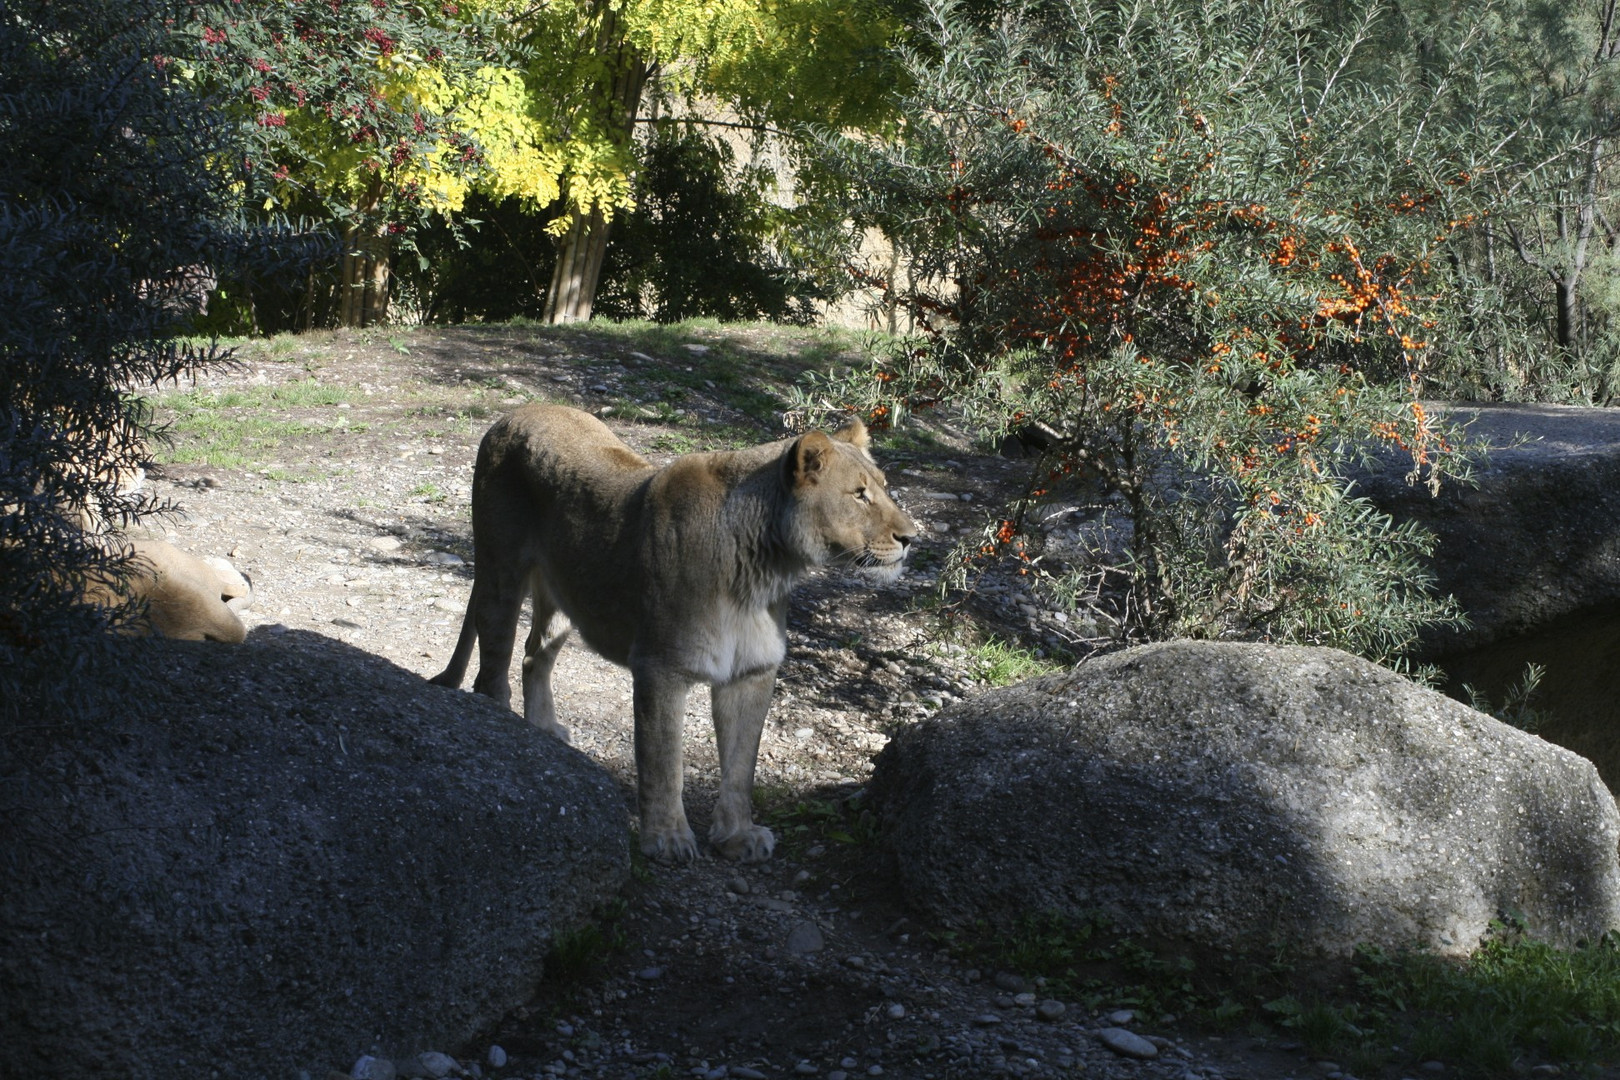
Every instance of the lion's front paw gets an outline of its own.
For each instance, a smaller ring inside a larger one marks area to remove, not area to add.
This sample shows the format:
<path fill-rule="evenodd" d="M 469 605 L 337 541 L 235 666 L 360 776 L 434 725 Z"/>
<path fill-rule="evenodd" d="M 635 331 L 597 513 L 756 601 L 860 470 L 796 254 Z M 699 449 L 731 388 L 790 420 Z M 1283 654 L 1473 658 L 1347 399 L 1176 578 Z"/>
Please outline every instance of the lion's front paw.
<path fill-rule="evenodd" d="M 689 827 L 682 825 L 642 832 L 641 847 L 643 854 L 657 862 L 669 864 L 683 864 L 695 860 L 697 853 L 696 837 Z"/>
<path fill-rule="evenodd" d="M 749 824 L 728 835 L 718 837 L 711 833 L 710 842 L 720 854 L 731 860 L 745 862 L 761 862 L 770 859 L 774 851 L 775 837 L 768 827 Z"/>
<path fill-rule="evenodd" d="M 570 728 L 555 722 L 548 724 L 535 724 L 538 729 L 565 744 L 571 745 L 572 741 Z"/>

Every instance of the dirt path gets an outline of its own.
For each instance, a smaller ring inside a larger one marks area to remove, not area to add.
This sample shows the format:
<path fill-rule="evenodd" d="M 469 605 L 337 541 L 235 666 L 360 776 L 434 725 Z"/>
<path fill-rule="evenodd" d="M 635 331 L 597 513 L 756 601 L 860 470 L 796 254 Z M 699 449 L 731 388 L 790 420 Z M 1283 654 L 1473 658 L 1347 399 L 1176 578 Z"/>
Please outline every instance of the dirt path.
<path fill-rule="evenodd" d="M 1009 974 L 972 970 L 908 920 L 872 844 L 840 841 L 865 835 L 859 792 L 891 728 L 979 688 L 983 655 L 938 639 L 938 619 L 927 612 L 937 569 L 962 531 L 977 532 L 996 493 L 1019 480 L 1019 467 L 944 438 L 883 454 L 897 497 L 926 529 L 914 568 L 890 585 L 823 574 L 795 594 L 789 652 L 764 736 L 758 777 L 767 802 L 781 809 L 779 857 L 763 867 L 739 869 L 707 856 L 689 868 L 638 871 L 624 909 L 606 922 L 609 949 L 575 941 L 581 973 L 545 987 L 532 1008 L 489 1035 L 498 1069 L 487 1045 L 446 1049 L 498 1076 L 943 1076 L 1266 1077 L 1325 1074 L 1282 1043 L 1180 1037 L 1173 1018 L 1107 1017 L 1121 1002 L 1060 1002 Z M 496 414 L 529 399 L 557 400 L 602 414 L 632 446 L 651 456 L 775 439 L 773 388 L 842 342 L 815 335 L 756 341 L 745 331 L 630 337 L 505 328 L 285 338 L 248 347 L 240 367 L 162 397 L 176 435 L 148 482 L 184 509 L 156 531 L 195 554 L 226 556 L 253 580 L 257 600 L 246 618 L 254 636 L 308 630 L 364 649 L 428 677 L 450 656 L 470 585 L 469 492 L 477 441 Z M 575 745 L 610 770 L 631 799 L 633 779 L 629 675 L 571 644 L 555 672 L 559 718 L 572 729 Z M 693 693 L 686 728 L 688 807 L 702 836 L 718 778 L 706 694 Z M 1035 604 L 1014 578 L 994 583 L 979 616 L 1036 644 L 1062 642 L 1063 621 Z M 1151 1061 L 1104 1047 L 1099 1030 L 1126 1027 L 1150 1038 Z"/>

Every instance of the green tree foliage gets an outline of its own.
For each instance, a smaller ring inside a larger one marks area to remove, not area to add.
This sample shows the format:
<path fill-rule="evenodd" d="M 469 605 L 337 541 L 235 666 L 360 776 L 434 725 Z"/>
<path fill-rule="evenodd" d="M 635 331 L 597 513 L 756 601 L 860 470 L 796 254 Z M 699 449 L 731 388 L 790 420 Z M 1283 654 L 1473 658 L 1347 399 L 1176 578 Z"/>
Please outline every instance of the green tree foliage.
<path fill-rule="evenodd" d="M 95 689 L 82 679 L 106 624 L 119 615 L 80 604 L 85 579 L 118 574 L 127 555 L 115 542 L 84 531 L 83 512 L 114 523 L 151 508 L 149 497 L 118 492 L 118 482 L 144 463 L 149 418 L 130 388 L 186 374 L 219 357 L 214 351 L 177 342 L 173 334 L 207 290 L 207 267 L 227 265 L 240 245 L 229 193 L 214 168 L 229 145 L 227 128 L 174 73 L 175 42 L 164 28 L 187 13 L 177 0 L 5 0 L 0 5 L 0 724 L 51 720 L 67 699 Z"/>
<path fill-rule="evenodd" d="M 876 127 L 888 116 L 896 74 L 891 46 L 900 24 L 881 0 L 787 0 L 767 5 L 748 0 L 583 0 L 539 6 L 508 0 L 484 0 L 480 6 L 508 20 L 508 41 L 519 55 L 528 137 L 534 158 L 549 168 L 526 176 L 497 169 L 482 182 L 491 194 L 521 197 L 542 210 L 560 199 L 564 210 L 551 221 L 561 245 L 547 304 L 547 318 L 564 322 L 589 317 L 613 218 L 633 205 L 638 145 L 633 135 L 647 85 L 656 85 L 660 94 L 733 110 L 745 123 L 788 125 L 814 120 L 846 126 Z"/>
<path fill-rule="evenodd" d="M 1487 224 L 1469 253 L 1467 267 L 1484 296 L 1500 296 L 1532 333 L 1515 336 L 1499 331 L 1488 363 L 1482 363 L 1474 381 L 1489 396 L 1611 403 L 1620 395 L 1620 238 L 1614 157 L 1620 130 L 1620 28 L 1613 0 L 1584 0 L 1566 5 L 1522 4 L 1511 9 L 1504 24 L 1514 46 L 1509 78 L 1500 79 L 1502 95 L 1515 103 L 1527 127 L 1517 153 L 1522 166 L 1512 180 L 1503 212 Z"/>
<path fill-rule="evenodd" d="M 572 0 L 544 5 L 515 0 L 326 0 L 214 0 L 192 22 L 201 58 L 182 71 L 232 98 L 250 148 L 242 157 L 240 182 L 249 209 L 306 215 L 331 226 L 346 239 L 347 253 L 332 282 L 318 273 L 295 289 L 284 282 L 250 282 L 232 292 L 248 305 L 240 315 L 257 329 L 331 321 L 357 325 L 385 318 L 396 255 L 414 255 L 413 289 L 432 275 L 414 241 L 424 224 L 452 230 L 470 197 L 492 218 L 491 208 L 514 199 L 499 215 L 530 214 L 561 250 L 528 252 L 524 264 L 555 266 L 547 308 L 560 322 L 588 316 L 613 217 L 632 206 L 639 143 L 633 137 L 645 86 L 654 81 L 662 94 L 732 109 L 748 123 L 875 124 L 885 113 L 894 71 L 889 43 L 899 25 L 880 0 L 793 0 L 764 6 L 747 0 Z"/>
<path fill-rule="evenodd" d="M 687 124 L 664 123 L 641 156 L 635 209 L 620 219 L 604 269 L 604 283 L 595 311 L 613 318 L 649 318 L 668 323 L 704 315 L 731 320 L 763 318 L 781 322 L 808 323 L 816 318 L 813 303 L 821 294 L 812 278 L 789 264 L 772 243 L 788 213 L 772 205 L 766 197 L 775 179 L 765 168 L 737 168 L 729 145 L 711 140 Z"/>
<path fill-rule="evenodd" d="M 342 325 L 360 325 L 385 318 L 393 249 L 410 241 L 430 214 L 459 210 L 472 178 L 489 167 L 476 129 L 490 126 L 488 113 L 500 113 L 499 72 L 485 63 L 486 21 L 464 12 L 455 3 L 357 0 L 252 0 L 193 5 L 173 63 L 178 74 L 228 104 L 239 125 L 240 151 L 217 163 L 234 178 L 246 208 L 266 221 L 297 214 L 327 226 L 345 242 L 330 314 Z M 311 325 L 318 302 L 312 277 L 298 298 L 300 324 Z M 287 308 L 290 293 L 271 282 L 266 294 L 274 306 Z M 266 312 L 271 329 L 288 316 L 273 309 Z M 252 280 L 240 284 L 244 302 L 254 301 Z"/>
<path fill-rule="evenodd" d="M 988 436 L 1039 430 L 1046 451 L 1026 502 L 987 537 L 983 552 L 1034 553 L 1022 531 L 1024 512 L 1049 499 L 1092 501 L 1113 515 L 1089 563 L 1056 583 L 1071 597 L 1091 594 L 1100 578 L 1125 581 L 1110 612 L 1132 633 L 1330 643 L 1379 658 L 1399 654 L 1423 624 L 1455 615 L 1450 603 L 1432 598 L 1422 563 L 1429 539 L 1393 522 L 1356 496 L 1348 476 L 1363 457 L 1402 459 L 1413 481 L 1435 486 L 1462 461 L 1456 437 L 1421 404 L 1428 371 L 1471 347 L 1448 256 L 1491 206 L 1499 133 L 1514 123 L 1490 95 L 1496 62 L 1482 38 L 1462 43 L 1419 80 L 1345 78 L 1387 26 L 1376 10 L 1346 25 L 1325 24 L 1303 0 L 1155 0 L 1129 5 L 1060 0 L 974 21 L 949 2 L 932 5 L 928 38 L 908 58 L 912 82 L 896 143 L 833 139 L 856 225 L 878 227 L 899 249 L 921 283 L 906 290 L 884 280 L 927 331 L 860 378 L 821 388 L 821 401 L 858 407 L 878 423 L 929 405 L 957 405 Z"/>

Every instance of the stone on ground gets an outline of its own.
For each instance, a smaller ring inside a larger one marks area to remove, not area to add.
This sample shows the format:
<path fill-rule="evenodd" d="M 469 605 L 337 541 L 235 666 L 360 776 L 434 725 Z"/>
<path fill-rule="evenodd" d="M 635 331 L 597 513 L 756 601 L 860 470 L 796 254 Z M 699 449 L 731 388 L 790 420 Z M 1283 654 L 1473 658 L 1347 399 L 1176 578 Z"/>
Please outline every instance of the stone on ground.
<path fill-rule="evenodd" d="M 1532 935 L 1557 942 L 1591 941 L 1620 924 L 1619 816 L 1592 763 L 1351 655 L 1330 649 L 1180 642 L 1124 650 L 1059 674 L 975 697 L 897 735 L 880 757 L 870 790 L 909 900 L 948 926 L 1014 926 L 1023 915 L 1104 915 L 1124 931 L 1226 951 L 1266 953 L 1279 943 L 1312 955 L 1345 956 L 1359 943 L 1465 954 L 1504 912 L 1522 917 Z"/>
<path fill-rule="evenodd" d="M 81 718 L 74 738 L 12 739 L 0 748 L 0 773 L 9 813 L 0 845 L 8 876 L 0 904 L 0 1022 L 16 1074 L 70 1078 L 104 1075 L 109 1061 L 124 1075 L 190 1075 L 220 1060 L 247 1062 L 265 1076 L 322 1075 L 367 1053 L 396 1060 L 438 1047 L 457 1048 L 532 995 L 550 942 L 615 893 L 628 871 L 628 823 L 622 796 L 604 769 L 485 699 L 436 687 L 390 663 L 312 633 L 290 632 L 229 647 L 162 641 L 131 643 L 125 662 L 149 673 L 118 715 Z"/>

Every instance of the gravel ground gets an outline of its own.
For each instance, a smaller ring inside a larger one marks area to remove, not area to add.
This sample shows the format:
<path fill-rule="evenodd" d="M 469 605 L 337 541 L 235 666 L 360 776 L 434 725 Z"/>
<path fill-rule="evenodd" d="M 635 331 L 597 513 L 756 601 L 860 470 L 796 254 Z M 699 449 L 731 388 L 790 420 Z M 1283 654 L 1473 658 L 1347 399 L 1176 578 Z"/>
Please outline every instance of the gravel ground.
<path fill-rule="evenodd" d="M 580 975 L 541 987 L 534 1002 L 474 1047 L 447 1047 L 459 1069 L 486 1076 L 937 1077 L 1010 1075 L 1177 1078 L 1335 1076 L 1333 1063 L 1307 1062 L 1289 1042 L 1188 1035 L 1170 1017 L 1140 1018 L 1106 1004 L 1096 1013 L 1002 972 L 971 970 L 907 917 L 873 846 L 829 840 L 817 816 L 860 825 L 859 791 L 889 731 L 979 687 L 979 659 L 969 648 L 940 642 L 932 578 L 958 534 L 978 531 L 996 495 L 1020 481 L 1021 467 L 942 438 L 886 462 L 897 497 L 927 530 L 915 568 L 891 584 L 823 574 L 806 583 L 793 601 L 789 652 L 763 738 L 758 781 L 772 805 L 806 807 L 779 820 L 779 858 L 743 869 L 708 856 L 689 867 L 639 870 L 623 907 L 606 925 L 616 941 Z M 647 455 L 777 438 L 748 396 L 793 373 L 780 345 L 721 330 L 675 344 L 521 328 L 308 336 L 251 346 L 238 370 L 216 373 L 167 403 L 179 426 L 148 482 L 182 508 L 151 531 L 198 555 L 225 555 L 254 582 L 255 604 L 245 615 L 253 636 L 310 630 L 432 676 L 450 656 L 471 582 L 469 496 L 476 442 L 499 411 L 537 397 L 595 410 Z M 634 800 L 629 675 L 570 644 L 554 672 L 558 714 L 579 747 L 610 770 Z M 990 577 L 974 612 L 980 624 L 1038 646 L 1076 645 L 1062 614 L 1042 609 L 1016 577 Z M 686 730 L 688 808 L 701 837 L 718 778 L 706 694 L 692 695 Z M 442 1075 L 451 1058 L 392 1063 L 403 1074 Z M 246 444 L 226 446 L 252 422 L 264 425 Z M 720 382 L 732 371 L 758 372 L 761 381 Z M 384 1063 L 359 1061 L 353 1072 L 386 1074 Z"/>

